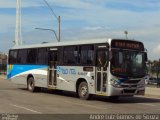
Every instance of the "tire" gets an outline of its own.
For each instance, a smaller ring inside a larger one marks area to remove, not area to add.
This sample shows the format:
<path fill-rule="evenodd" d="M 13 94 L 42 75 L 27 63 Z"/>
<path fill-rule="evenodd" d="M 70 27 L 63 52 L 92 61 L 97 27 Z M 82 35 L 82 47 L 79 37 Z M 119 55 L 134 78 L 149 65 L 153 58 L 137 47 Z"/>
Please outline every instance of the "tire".
<path fill-rule="evenodd" d="M 35 82 L 33 77 L 30 77 L 27 82 L 27 89 L 31 92 L 37 92 L 41 89 L 39 87 L 35 87 Z"/>
<path fill-rule="evenodd" d="M 78 94 L 79 98 L 83 100 L 87 100 L 90 99 L 90 96 L 88 88 L 88 84 L 85 82 L 81 82 L 78 88 Z"/>

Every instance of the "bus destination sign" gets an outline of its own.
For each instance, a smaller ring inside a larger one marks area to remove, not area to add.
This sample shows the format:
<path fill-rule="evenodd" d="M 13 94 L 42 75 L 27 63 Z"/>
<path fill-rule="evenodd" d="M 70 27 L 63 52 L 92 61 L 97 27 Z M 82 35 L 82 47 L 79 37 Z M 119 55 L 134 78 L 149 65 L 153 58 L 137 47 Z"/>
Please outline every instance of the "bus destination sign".
<path fill-rule="evenodd" d="M 143 52 L 144 49 L 143 44 L 140 42 L 133 41 L 121 40 L 113 40 L 111 44 L 112 48 L 120 48 L 127 49 L 138 50 L 142 50 Z"/>

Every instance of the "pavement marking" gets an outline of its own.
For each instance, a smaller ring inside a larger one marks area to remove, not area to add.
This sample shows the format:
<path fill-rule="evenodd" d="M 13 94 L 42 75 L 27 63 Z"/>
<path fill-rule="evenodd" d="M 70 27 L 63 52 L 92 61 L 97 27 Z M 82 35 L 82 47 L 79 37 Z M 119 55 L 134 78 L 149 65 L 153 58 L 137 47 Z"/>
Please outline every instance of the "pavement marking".
<path fill-rule="evenodd" d="M 155 107 L 156 105 L 144 103 L 136 103 L 142 105 L 151 106 Z"/>
<path fill-rule="evenodd" d="M 12 106 L 19 108 L 24 109 L 28 111 L 34 112 L 35 113 L 42 114 L 42 113 L 28 108 L 21 106 L 20 106 L 13 104 L 9 104 Z"/>
<path fill-rule="evenodd" d="M 74 102 L 65 101 L 65 102 L 70 104 L 82 106 L 87 107 L 99 109 L 108 109 L 110 108 L 99 107 L 91 105 L 85 104 L 81 104 Z"/>

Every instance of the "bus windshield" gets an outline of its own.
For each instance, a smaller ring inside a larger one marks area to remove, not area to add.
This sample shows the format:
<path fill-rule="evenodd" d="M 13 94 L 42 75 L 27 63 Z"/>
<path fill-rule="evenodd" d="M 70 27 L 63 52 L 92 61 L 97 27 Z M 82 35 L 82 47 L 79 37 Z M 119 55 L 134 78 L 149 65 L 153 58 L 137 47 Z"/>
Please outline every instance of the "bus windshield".
<path fill-rule="evenodd" d="M 119 50 L 112 50 L 113 56 L 111 62 L 111 73 L 116 76 L 121 77 L 134 77 L 132 78 L 140 77 L 144 77 L 146 72 L 145 69 L 145 56 L 144 52 L 135 51 Z"/>

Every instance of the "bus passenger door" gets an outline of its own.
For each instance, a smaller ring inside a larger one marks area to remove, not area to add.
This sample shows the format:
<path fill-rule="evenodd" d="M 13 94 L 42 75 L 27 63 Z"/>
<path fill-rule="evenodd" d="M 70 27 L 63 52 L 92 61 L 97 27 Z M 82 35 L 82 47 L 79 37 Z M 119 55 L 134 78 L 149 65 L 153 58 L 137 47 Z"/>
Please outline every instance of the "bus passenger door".
<path fill-rule="evenodd" d="M 108 59 L 108 53 L 109 53 L 107 49 L 105 48 L 99 48 L 97 49 L 96 58 L 96 93 L 100 93 L 101 94 L 106 93 L 107 87 L 107 83 L 108 83 L 107 79 L 107 75 Z"/>
<path fill-rule="evenodd" d="M 50 50 L 49 53 L 49 63 L 48 78 L 48 86 L 51 87 L 56 87 L 57 85 L 57 69 L 56 71 L 57 65 L 57 50 Z"/>

